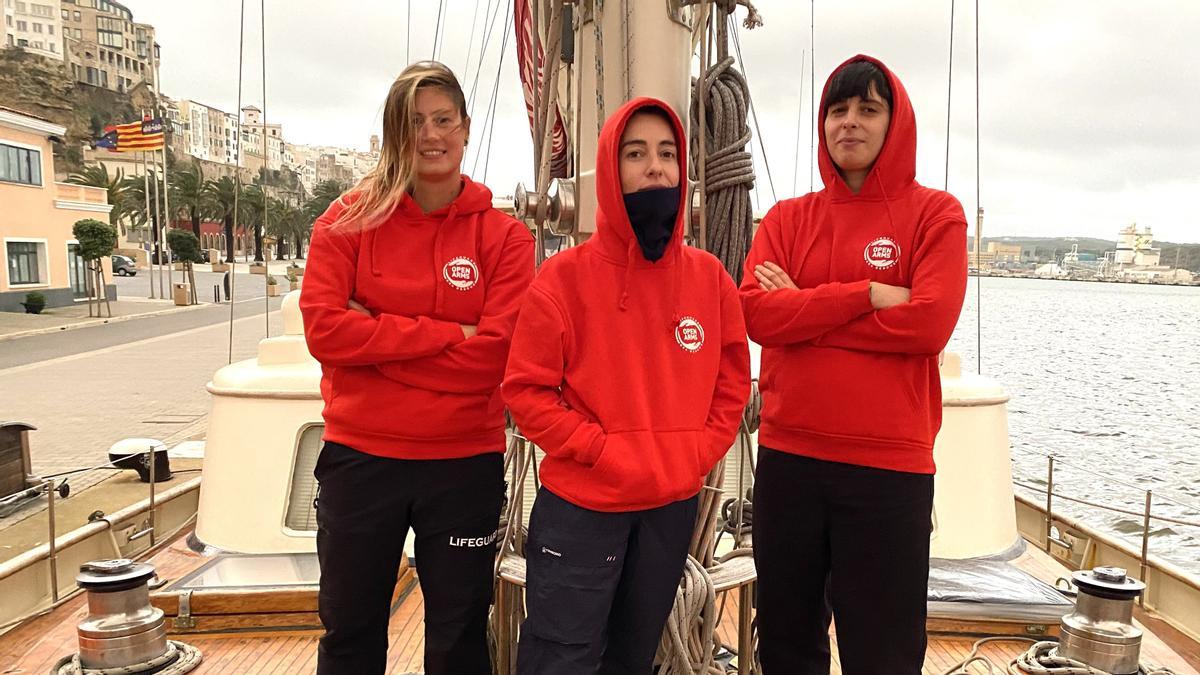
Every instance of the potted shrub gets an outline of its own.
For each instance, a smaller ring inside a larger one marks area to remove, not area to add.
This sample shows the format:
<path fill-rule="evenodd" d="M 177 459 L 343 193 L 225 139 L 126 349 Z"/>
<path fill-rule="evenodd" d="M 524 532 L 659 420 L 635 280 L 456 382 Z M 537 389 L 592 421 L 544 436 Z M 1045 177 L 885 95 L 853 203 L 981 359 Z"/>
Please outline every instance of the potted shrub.
<path fill-rule="evenodd" d="M 296 277 L 302 277 L 304 273 L 304 267 L 299 266 L 294 260 L 289 267 L 289 272 L 294 272 Z"/>
<path fill-rule="evenodd" d="M 267 266 L 265 262 L 261 261 L 255 261 L 250 263 L 249 270 L 251 274 L 267 275 Z"/>
<path fill-rule="evenodd" d="M 289 290 L 294 291 L 299 289 L 299 281 L 298 276 L 293 268 L 289 268 L 286 273 L 286 277 L 289 282 Z"/>
<path fill-rule="evenodd" d="M 25 301 L 21 303 L 24 307 L 27 314 L 40 314 L 44 308 L 46 303 L 45 296 L 39 292 L 28 292 L 25 297 Z"/>
<path fill-rule="evenodd" d="M 272 275 L 266 275 L 267 295 L 270 297 L 274 297 L 279 295 L 278 280 Z"/>

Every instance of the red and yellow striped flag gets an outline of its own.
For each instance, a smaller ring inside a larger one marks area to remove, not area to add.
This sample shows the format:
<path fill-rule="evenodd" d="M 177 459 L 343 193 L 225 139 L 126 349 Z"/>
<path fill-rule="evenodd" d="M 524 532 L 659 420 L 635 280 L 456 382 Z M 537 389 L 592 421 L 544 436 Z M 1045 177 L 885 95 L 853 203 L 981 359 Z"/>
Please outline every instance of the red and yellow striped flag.
<path fill-rule="evenodd" d="M 115 151 L 120 152 L 150 151 L 162 149 L 164 145 L 164 137 L 162 120 L 158 118 L 151 118 L 147 116 L 144 120 L 115 126 L 117 141 Z"/>

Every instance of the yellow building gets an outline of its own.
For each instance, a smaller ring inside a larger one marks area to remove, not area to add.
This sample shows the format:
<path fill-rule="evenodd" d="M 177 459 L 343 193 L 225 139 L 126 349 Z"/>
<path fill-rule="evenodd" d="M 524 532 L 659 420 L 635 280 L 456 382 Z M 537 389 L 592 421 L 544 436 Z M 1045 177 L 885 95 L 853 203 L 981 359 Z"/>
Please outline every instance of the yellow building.
<path fill-rule="evenodd" d="M 0 107 L 0 218 L 0 256 L 3 260 L 3 271 L 0 275 L 0 311 L 22 311 L 26 293 L 35 291 L 45 295 L 47 307 L 70 305 L 87 297 L 87 277 L 84 262 L 78 255 L 78 243 L 71 232 L 76 221 L 87 218 L 108 222 L 111 209 L 104 189 L 55 182 L 52 140 L 65 136 L 65 127 L 18 111 Z M 111 259 L 103 258 L 106 278 L 111 278 Z M 116 299 L 115 285 L 108 287 L 109 299 Z"/>
<path fill-rule="evenodd" d="M 151 25 L 134 22 L 132 12 L 121 3 L 111 0 L 60 0 L 57 4 L 61 13 L 62 33 L 66 55 L 73 75 L 76 81 L 120 92 L 128 92 L 141 82 L 153 86 L 159 61 L 159 46 L 155 40 L 155 29 Z"/>

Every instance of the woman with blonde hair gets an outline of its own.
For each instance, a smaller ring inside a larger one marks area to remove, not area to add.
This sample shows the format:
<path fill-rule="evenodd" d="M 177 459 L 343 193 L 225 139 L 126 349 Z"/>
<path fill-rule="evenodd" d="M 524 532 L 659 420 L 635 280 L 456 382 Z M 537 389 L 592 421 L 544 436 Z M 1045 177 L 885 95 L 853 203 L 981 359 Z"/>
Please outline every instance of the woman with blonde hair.
<path fill-rule="evenodd" d="M 392 84 L 384 109 L 382 149 L 378 166 L 315 222 L 301 301 L 309 350 L 322 365 L 324 444 L 314 472 L 319 483 L 317 548 L 321 571 L 319 613 L 326 631 L 318 649 L 318 673 L 384 673 L 391 599 L 409 527 L 415 534 L 415 559 L 425 603 L 425 670 L 429 675 L 491 673 L 485 628 L 492 590 L 493 541 L 503 498 L 504 407 L 499 391 L 518 305 L 533 276 L 533 239 L 524 225 L 493 208 L 491 191 L 459 172 L 470 129 L 463 92 L 453 72 L 438 62 L 420 62 L 407 67 Z"/>

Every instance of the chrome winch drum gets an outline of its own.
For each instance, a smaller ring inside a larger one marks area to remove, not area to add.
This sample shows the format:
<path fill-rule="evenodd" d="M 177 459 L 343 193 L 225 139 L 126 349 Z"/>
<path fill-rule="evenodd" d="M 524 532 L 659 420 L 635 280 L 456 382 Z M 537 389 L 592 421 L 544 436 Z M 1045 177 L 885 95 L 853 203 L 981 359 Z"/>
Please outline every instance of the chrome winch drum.
<path fill-rule="evenodd" d="M 92 561 L 82 565 L 76 579 L 79 586 L 87 591 L 89 614 L 78 624 L 79 662 L 86 669 L 121 668 L 143 663 L 164 655 L 168 649 L 164 612 L 152 606 L 149 599 L 149 581 L 155 575 L 153 566 L 126 559 Z"/>
<path fill-rule="evenodd" d="M 1131 675 L 1139 672 L 1139 658 L 1143 631 L 1133 625 L 1133 604 L 1145 589 L 1145 584 L 1126 575 L 1126 570 L 1114 567 L 1100 567 L 1089 571 L 1078 571 L 1073 574 L 1073 581 L 1079 591 L 1075 611 L 1062 619 L 1062 632 L 1057 652 L 1059 656 L 1075 660 L 1115 675 Z"/>

